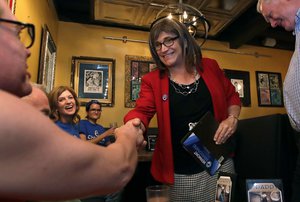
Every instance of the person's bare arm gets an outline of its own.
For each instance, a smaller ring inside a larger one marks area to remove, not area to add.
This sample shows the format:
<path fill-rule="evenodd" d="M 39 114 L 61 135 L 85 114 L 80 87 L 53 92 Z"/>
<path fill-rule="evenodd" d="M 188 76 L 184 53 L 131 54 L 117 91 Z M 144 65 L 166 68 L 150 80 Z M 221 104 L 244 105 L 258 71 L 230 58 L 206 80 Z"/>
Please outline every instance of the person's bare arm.
<path fill-rule="evenodd" d="M 142 145 L 144 141 L 141 130 L 130 123 L 118 128 L 115 130 L 116 142 L 108 147 L 101 147 L 94 145 L 73 137 L 60 129 L 50 120 L 33 107 L 29 106 L 19 99 L 0 90 L 0 105 L 3 106 L 0 113 L 0 160 L 1 164 L 0 169 L 0 192 L 2 197 L 24 198 L 35 200 L 52 200 L 59 199 L 78 198 L 94 194 L 105 194 L 117 191 L 125 186 L 131 178 L 134 173 L 137 162 L 137 149 Z"/>
<path fill-rule="evenodd" d="M 80 137 L 81 139 L 92 143 L 96 144 L 98 143 L 106 137 L 113 134 L 115 129 L 116 128 L 110 128 L 103 133 L 97 136 L 97 137 L 90 140 L 87 140 L 85 134 L 82 134 L 81 132 Z"/>

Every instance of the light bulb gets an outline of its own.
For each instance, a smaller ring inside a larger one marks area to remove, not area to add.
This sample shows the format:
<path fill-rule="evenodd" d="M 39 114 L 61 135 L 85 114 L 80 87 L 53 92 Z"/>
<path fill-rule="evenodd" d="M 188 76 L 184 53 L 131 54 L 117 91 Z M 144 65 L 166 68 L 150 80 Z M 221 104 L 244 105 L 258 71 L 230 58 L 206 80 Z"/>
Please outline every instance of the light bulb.
<path fill-rule="evenodd" d="M 183 18 L 186 19 L 188 18 L 188 15 L 186 11 L 184 11 L 183 14 Z"/>

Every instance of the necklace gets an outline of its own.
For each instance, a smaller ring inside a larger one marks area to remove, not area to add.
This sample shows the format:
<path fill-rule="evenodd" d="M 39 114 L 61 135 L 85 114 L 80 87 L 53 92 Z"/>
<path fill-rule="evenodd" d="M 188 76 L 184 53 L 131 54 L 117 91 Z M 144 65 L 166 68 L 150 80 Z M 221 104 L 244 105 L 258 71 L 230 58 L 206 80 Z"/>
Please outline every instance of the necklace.
<path fill-rule="evenodd" d="M 186 96 L 197 91 L 199 82 L 199 78 L 198 77 L 199 75 L 197 71 L 195 71 L 194 75 L 194 79 L 195 79 L 193 83 L 188 85 L 182 84 L 177 83 L 176 81 L 171 78 L 171 76 L 169 76 L 170 80 L 170 83 L 173 87 L 176 93 L 180 94 L 184 96 Z"/>

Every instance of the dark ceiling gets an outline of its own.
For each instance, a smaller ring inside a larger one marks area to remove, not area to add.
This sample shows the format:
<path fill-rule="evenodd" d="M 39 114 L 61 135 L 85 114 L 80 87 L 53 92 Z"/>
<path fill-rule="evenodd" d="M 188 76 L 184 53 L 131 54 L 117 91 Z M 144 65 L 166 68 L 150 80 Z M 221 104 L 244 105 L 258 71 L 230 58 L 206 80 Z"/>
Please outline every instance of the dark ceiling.
<path fill-rule="evenodd" d="M 229 48 L 236 49 L 244 44 L 268 47 L 287 50 L 294 50 L 294 44 L 295 38 L 291 32 L 287 32 L 281 28 L 272 28 L 267 24 L 263 18 L 256 10 L 256 0 L 183 0 L 182 3 L 190 5 L 200 10 L 212 25 L 208 38 L 213 40 L 229 42 Z M 168 4 L 177 4 L 178 0 L 160 0 L 158 1 L 152 0 L 79 0 L 53 0 L 59 20 L 61 21 L 117 27 L 136 30 L 149 31 L 149 28 L 157 13 Z"/>

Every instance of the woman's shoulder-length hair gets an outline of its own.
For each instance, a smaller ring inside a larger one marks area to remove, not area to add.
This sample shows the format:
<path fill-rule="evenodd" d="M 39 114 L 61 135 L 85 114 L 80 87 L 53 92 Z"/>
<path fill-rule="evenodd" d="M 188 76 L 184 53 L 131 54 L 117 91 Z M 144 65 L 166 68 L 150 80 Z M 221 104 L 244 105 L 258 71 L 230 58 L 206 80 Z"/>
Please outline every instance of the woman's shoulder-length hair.
<path fill-rule="evenodd" d="M 74 124 L 79 122 L 80 120 L 80 116 L 78 113 L 78 112 L 80 108 L 80 103 L 78 99 L 78 97 L 76 93 L 71 87 L 65 86 L 57 86 L 59 87 L 55 87 L 49 94 L 49 101 L 51 112 L 50 114 L 50 118 L 54 121 L 58 121 L 60 118 L 60 116 L 57 109 L 58 109 L 58 97 L 66 90 L 70 92 L 74 98 L 76 106 L 76 110 L 73 116 L 73 122 Z"/>
<path fill-rule="evenodd" d="M 153 22 L 150 29 L 149 42 L 150 51 L 153 59 L 157 65 L 157 68 L 161 70 L 165 70 L 166 66 L 161 62 L 159 57 L 155 48 L 156 41 L 162 32 L 176 34 L 174 35 L 178 36 L 179 43 L 183 50 L 183 58 L 185 59 L 185 63 L 188 69 L 191 73 L 195 67 L 199 67 L 202 71 L 201 63 L 202 55 L 200 47 L 197 42 L 194 38 L 188 31 L 187 27 L 182 23 L 175 19 L 170 19 L 166 17 L 157 20 Z"/>

